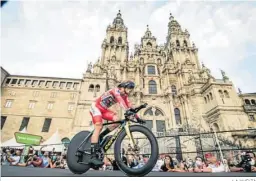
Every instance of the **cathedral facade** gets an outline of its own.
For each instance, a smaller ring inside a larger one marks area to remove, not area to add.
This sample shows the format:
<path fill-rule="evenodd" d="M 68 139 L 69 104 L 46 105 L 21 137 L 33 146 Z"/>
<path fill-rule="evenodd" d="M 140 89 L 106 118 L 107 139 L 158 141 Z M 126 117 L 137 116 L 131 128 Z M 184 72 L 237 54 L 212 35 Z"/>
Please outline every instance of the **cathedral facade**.
<path fill-rule="evenodd" d="M 107 90 L 115 86 L 123 80 L 133 80 L 136 84 L 135 90 L 130 97 L 135 106 L 148 102 L 148 108 L 138 113 L 146 122 L 146 126 L 155 133 L 160 135 L 167 132 L 185 132 L 189 130 L 194 130 L 201 132 L 214 130 L 219 131 L 256 128 L 256 107 L 255 103 L 256 93 L 247 94 L 246 104 L 243 94 L 236 92 L 233 84 L 226 75 L 224 71 L 221 71 L 222 79 L 217 79 L 211 75 L 211 71 L 204 64 L 200 64 L 198 57 L 198 49 L 195 44 L 191 42 L 189 31 L 182 29 L 179 23 L 170 15 L 165 45 L 158 45 L 157 40 L 153 35 L 148 26 L 142 36 L 140 44 L 136 44 L 134 53 L 129 55 L 128 30 L 119 11 L 111 25 L 107 27 L 106 36 L 102 43 L 101 50 L 101 56 L 94 64 L 90 63 L 86 71 L 81 79 L 10 75 L 7 71 L 3 71 L 5 77 L 2 81 L 1 106 L 2 112 L 1 116 L 2 142 L 13 137 L 14 133 L 26 127 L 28 132 L 32 134 L 41 135 L 47 140 L 58 128 L 61 137 L 71 139 L 78 131 L 92 129 L 92 124 L 89 109 L 93 101 Z M 250 110 L 245 108 L 249 98 L 250 104 Z M 242 143 L 250 146 L 254 142 L 248 141 Z M 119 116 L 122 117 L 123 111 L 119 109 Z M 118 106 L 112 108 L 118 109 Z"/>

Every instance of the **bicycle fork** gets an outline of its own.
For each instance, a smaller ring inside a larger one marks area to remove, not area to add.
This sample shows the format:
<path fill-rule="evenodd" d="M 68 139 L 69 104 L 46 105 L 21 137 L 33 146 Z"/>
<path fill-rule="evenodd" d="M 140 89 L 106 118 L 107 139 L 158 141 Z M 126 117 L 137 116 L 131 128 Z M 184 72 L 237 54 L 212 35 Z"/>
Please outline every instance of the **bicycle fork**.
<path fill-rule="evenodd" d="M 135 149 L 135 142 L 133 136 L 130 131 L 129 126 L 130 126 L 130 122 L 128 122 L 125 126 L 125 130 L 127 135 L 128 135 L 130 143 L 133 149 L 134 147 Z"/>

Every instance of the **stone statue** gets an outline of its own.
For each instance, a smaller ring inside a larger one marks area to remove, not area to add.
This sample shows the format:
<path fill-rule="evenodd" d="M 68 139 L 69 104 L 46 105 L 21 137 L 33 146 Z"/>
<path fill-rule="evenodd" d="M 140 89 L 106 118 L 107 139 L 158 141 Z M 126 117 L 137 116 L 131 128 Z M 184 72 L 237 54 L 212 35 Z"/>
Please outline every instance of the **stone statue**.
<path fill-rule="evenodd" d="M 111 67 L 109 72 L 110 78 L 114 78 L 116 74 L 115 72 L 115 68 L 113 67 Z"/>
<path fill-rule="evenodd" d="M 86 73 L 87 72 L 91 72 L 92 68 L 92 64 L 91 61 L 88 65 Z"/>
<path fill-rule="evenodd" d="M 192 47 L 195 48 L 196 48 L 195 44 L 196 43 L 192 42 Z"/>
<path fill-rule="evenodd" d="M 242 94 L 242 92 L 240 88 L 238 88 L 239 95 L 240 94 Z"/>
<path fill-rule="evenodd" d="M 228 80 L 229 79 L 226 75 L 226 73 L 222 70 L 220 70 L 223 78 L 223 80 Z"/>
<path fill-rule="evenodd" d="M 188 82 L 191 82 L 195 80 L 195 78 L 192 71 L 189 72 L 189 77 Z"/>
<path fill-rule="evenodd" d="M 113 62 L 117 59 L 115 58 L 117 57 L 113 56 L 112 55 L 111 62 Z"/>
<path fill-rule="evenodd" d="M 178 62 L 177 61 L 176 67 L 179 69 L 181 69 L 181 64 Z"/>

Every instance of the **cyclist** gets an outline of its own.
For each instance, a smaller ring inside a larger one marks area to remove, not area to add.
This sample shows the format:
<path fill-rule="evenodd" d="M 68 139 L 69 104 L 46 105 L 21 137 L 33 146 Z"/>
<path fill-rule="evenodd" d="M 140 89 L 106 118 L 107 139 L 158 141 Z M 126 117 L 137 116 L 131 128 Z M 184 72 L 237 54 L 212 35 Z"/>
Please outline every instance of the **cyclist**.
<path fill-rule="evenodd" d="M 101 160 L 97 158 L 97 152 L 99 151 L 100 147 L 98 143 L 99 143 L 99 139 L 101 140 L 105 136 L 117 127 L 117 125 L 113 123 L 113 126 L 107 128 L 101 133 L 103 127 L 103 123 L 102 119 L 108 120 L 111 121 L 118 121 L 118 117 L 115 112 L 112 111 L 108 109 L 108 108 L 117 103 L 119 103 L 122 108 L 126 111 L 129 109 L 133 109 L 132 105 L 128 98 L 128 96 L 133 90 L 136 84 L 132 81 L 124 81 L 114 88 L 109 90 L 102 95 L 93 102 L 90 109 L 90 113 L 92 117 L 93 123 L 95 128 L 93 134 L 91 138 L 91 158 L 89 162 L 94 165 L 96 166 L 100 166 L 104 164 Z M 136 118 L 138 122 L 144 122 L 137 116 L 139 115 L 135 115 Z"/>

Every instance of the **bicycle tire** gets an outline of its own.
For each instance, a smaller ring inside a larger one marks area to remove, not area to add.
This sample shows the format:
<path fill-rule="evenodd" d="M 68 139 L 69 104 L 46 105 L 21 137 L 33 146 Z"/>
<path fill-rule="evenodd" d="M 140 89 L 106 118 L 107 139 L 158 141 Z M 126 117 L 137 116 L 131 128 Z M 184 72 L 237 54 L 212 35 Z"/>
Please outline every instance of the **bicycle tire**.
<path fill-rule="evenodd" d="M 141 168 L 136 169 L 130 168 L 126 165 L 123 162 L 121 156 L 121 144 L 126 135 L 126 131 L 124 130 L 121 132 L 115 143 L 114 152 L 115 159 L 118 166 L 120 170 L 128 176 L 144 176 L 148 174 L 154 167 L 157 161 L 159 153 L 158 144 L 158 143 L 155 136 L 154 135 L 149 129 L 144 126 L 138 125 L 132 125 L 134 126 L 130 126 L 130 131 L 131 133 L 136 131 L 137 132 L 143 133 L 149 140 L 151 145 L 151 156 L 146 164 Z"/>
<path fill-rule="evenodd" d="M 82 174 L 86 172 L 90 169 L 90 165 L 81 164 L 77 162 L 78 158 L 75 154 L 76 154 L 77 149 L 82 142 L 90 133 L 89 131 L 82 131 L 78 133 L 72 138 L 72 139 L 68 147 L 67 154 L 67 165 L 70 171 L 75 174 Z M 90 137 L 86 143 L 85 142 L 82 148 L 85 149 L 91 148 L 90 147 Z M 86 161 L 89 157 L 89 155 L 85 155 L 84 153 L 83 157 L 83 161 L 86 162 Z"/>

